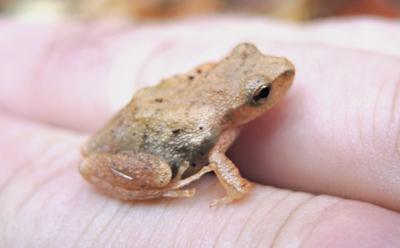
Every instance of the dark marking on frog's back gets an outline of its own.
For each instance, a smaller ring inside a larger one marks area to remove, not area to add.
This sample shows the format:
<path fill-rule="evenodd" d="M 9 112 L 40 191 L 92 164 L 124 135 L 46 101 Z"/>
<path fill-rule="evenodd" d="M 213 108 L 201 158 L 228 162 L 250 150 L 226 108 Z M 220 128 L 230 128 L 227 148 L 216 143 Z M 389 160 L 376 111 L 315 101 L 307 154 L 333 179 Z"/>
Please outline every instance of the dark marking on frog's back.
<path fill-rule="evenodd" d="M 189 165 L 197 168 L 208 164 L 208 155 L 211 150 L 216 144 L 219 133 L 214 133 L 207 135 L 202 135 L 202 139 L 199 141 L 195 135 L 190 132 L 189 133 L 182 129 L 177 128 L 170 131 L 169 139 L 158 142 L 147 142 L 142 148 L 144 151 L 164 158 L 172 168 L 181 166 L 184 162 L 189 162 Z M 175 171 L 177 167 L 172 170 Z M 151 134 L 152 136 L 156 134 Z"/>
<path fill-rule="evenodd" d="M 175 135 L 177 135 L 182 132 L 182 129 L 175 129 L 171 131 L 173 132 L 172 133 Z"/>

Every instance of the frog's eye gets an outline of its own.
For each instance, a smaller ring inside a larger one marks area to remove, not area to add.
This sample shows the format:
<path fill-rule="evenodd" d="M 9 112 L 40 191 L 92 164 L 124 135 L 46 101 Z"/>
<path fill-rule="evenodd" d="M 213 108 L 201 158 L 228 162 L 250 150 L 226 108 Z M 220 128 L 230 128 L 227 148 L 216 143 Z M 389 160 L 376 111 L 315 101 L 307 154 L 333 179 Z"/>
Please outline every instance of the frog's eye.
<path fill-rule="evenodd" d="M 263 103 L 267 99 L 269 95 L 271 90 L 271 86 L 269 85 L 263 85 L 259 87 L 254 91 L 252 98 L 253 103 L 255 104 L 259 104 Z"/>

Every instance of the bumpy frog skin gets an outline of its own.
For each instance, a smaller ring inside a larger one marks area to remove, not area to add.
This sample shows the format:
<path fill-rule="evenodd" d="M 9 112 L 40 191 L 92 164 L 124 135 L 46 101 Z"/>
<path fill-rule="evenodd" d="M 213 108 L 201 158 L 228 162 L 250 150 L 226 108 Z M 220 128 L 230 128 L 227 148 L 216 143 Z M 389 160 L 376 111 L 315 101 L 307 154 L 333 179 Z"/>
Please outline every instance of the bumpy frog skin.
<path fill-rule="evenodd" d="M 251 183 L 242 177 L 233 163 L 225 156 L 225 152 L 237 137 L 241 126 L 259 116 L 269 109 L 284 96 L 293 81 L 295 70 L 291 62 L 284 58 L 262 55 L 253 44 L 244 43 L 236 46 L 230 54 L 218 63 L 211 63 L 200 66 L 189 72 L 166 79 L 154 87 L 143 88 L 135 94 L 130 102 L 111 119 L 109 123 L 89 140 L 82 149 L 83 159 L 79 168 L 84 178 L 105 193 L 123 200 L 139 200 L 163 197 L 189 197 L 194 195 L 195 189 L 181 189 L 208 172 L 214 171 L 227 193 L 225 197 L 215 201 L 212 205 L 228 203 L 242 197 L 251 190 Z"/>

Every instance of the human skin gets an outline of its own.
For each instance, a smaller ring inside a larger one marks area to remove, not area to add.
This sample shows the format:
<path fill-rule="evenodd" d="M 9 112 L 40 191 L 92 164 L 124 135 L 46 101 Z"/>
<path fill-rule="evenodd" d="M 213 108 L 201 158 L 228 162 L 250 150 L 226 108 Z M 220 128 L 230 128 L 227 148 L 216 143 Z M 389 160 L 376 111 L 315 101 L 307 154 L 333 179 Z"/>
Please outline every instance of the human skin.
<path fill-rule="evenodd" d="M 400 32 L 391 28 L 396 22 L 360 19 L 344 22 L 340 20 L 308 26 L 295 27 L 261 19 L 204 19 L 161 26 L 156 25 L 138 26 L 124 23 L 74 24 L 69 23 L 30 25 L 4 20 L 0 22 L 0 135 L 0 247 L 112 246 L 116 247 L 147 246 L 207 247 L 211 246 L 310 247 L 398 247 L 400 243 L 400 159 L 399 150 L 400 64 L 398 43 Z M 239 202 L 210 209 L 208 203 L 224 194 L 214 176 L 206 176 L 194 185 L 198 190 L 195 197 L 187 199 L 167 199 L 130 203 L 121 202 L 98 193 L 80 177 L 76 167 L 80 159 L 79 148 L 91 132 L 97 129 L 141 87 L 158 82 L 160 78 L 184 71 L 202 62 L 218 59 L 241 40 L 254 42 L 264 53 L 289 57 L 296 66 L 296 79 L 287 97 L 270 111 L 247 126 L 228 154 L 239 167 L 244 176 L 258 183 L 250 195 Z M 360 40 L 349 39 L 333 45 L 335 37 L 350 26 L 354 28 L 347 35 L 360 32 L 367 37 L 374 37 L 368 46 Z M 319 35 L 324 28 L 333 32 L 325 34 L 326 42 Z M 207 39 L 197 38 L 204 30 L 208 31 Z M 227 29 L 221 34 L 221 26 Z"/>

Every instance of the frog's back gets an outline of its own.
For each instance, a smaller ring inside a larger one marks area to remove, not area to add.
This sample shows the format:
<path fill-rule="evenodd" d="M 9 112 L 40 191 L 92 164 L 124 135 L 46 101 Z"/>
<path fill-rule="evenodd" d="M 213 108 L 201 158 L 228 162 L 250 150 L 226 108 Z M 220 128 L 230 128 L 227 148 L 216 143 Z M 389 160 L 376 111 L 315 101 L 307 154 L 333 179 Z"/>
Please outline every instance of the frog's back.
<path fill-rule="evenodd" d="M 192 89 L 196 87 L 196 80 L 186 75 L 179 75 L 166 80 L 153 87 L 145 88 L 136 93 L 130 103 L 115 116 L 108 125 L 93 137 L 87 145 L 89 151 L 115 153 L 125 150 L 134 150 L 161 156 L 173 167 L 177 167 L 187 160 L 192 166 L 201 166 L 207 163 L 207 155 L 214 145 L 221 132 L 220 115 L 216 109 L 201 97 L 194 97 Z"/>
<path fill-rule="evenodd" d="M 137 139 L 129 144 L 129 149 L 140 150 L 161 156 L 169 162 L 172 167 L 176 167 L 185 161 L 189 162 L 192 166 L 204 165 L 207 161 L 207 157 L 209 152 L 215 144 L 217 139 L 221 132 L 220 126 L 218 122 L 218 114 L 213 107 L 199 100 L 195 101 L 186 95 L 178 92 L 171 92 L 170 95 L 164 94 L 157 95 L 159 89 L 150 88 L 141 93 L 150 97 L 145 101 L 140 97 L 132 99 L 130 108 L 135 110 L 131 112 L 131 126 L 126 128 L 135 136 L 142 137 Z"/>

